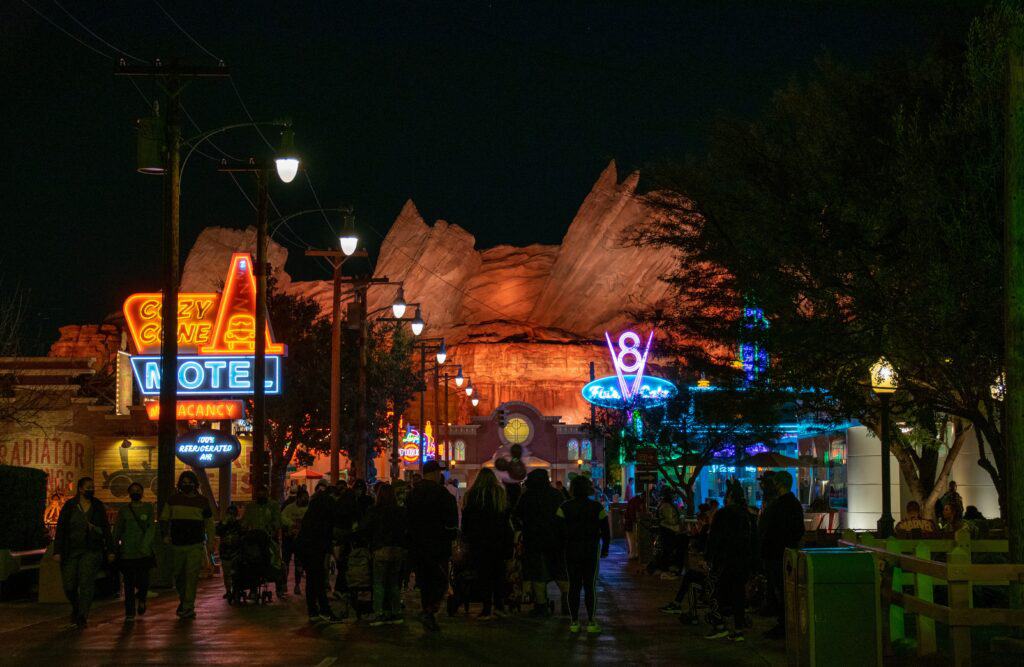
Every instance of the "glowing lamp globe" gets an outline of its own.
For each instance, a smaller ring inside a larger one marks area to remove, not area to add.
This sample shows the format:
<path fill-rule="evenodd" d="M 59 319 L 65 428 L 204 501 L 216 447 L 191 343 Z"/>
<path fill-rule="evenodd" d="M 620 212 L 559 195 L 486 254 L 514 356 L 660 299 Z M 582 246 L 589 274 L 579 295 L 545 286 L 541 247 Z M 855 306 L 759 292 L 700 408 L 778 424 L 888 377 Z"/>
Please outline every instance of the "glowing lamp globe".
<path fill-rule="evenodd" d="M 479 404 L 480 400 L 478 397 L 473 397 L 471 400 L 472 405 L 475 407 Z"/>
<path fill-rule="evenodd" d="M 294 145 L 294 132 L 291 127 L 287 127 L 282 134 L 281 144 L 277 152 L 275 159 L 275 163 L 278 175 L 281 181 L 285 183 L 289 183 L 293 181 L 297 174 L 299 167 L 300 161 Z"/>
<path fill-rule="evenodd" d="M 400 286 L 395 300 L 392 305 L 392 310 L 393 316 L 397 319 L 402 318 L 406 309 L 406 305 L 403 288 Z"/>
<path fill-rule="evenodd" d="M 447 358 L 447 354 L 446 347 L 443 340 L 440 348 L 436 354 L 436 358 L 438 365 L 443 365 Z"/>
<path fill-rule="evenodd" d="M 474 388 L 471 379 L 465 389 L 466 395 L 470 397 L 472 396 L 474 392 Z"/>
<path fill-rule="evenodd" d="M 464 383 L 465 379 L 463 375 L 461 368 L 460 368 L 457 375 L 454 379 L 455 381 L 456 387 L 461 387 Z"/>
<path fill-rule="evenodd" d="M 895 392 L 898 386 L 895 367 L 883 356 L 870 367 L 869 371 L 872 390 L 878 394 L 891 394 Z"/>
<path fill-rule="evenodd" d="M 425 324 L 421 316 L 420 309 L 418 306 L 416 310 L 415 316 L 410 325 L 412 332 L 415 336 L 419 336 L 422 332 L 424 328 Z"/>

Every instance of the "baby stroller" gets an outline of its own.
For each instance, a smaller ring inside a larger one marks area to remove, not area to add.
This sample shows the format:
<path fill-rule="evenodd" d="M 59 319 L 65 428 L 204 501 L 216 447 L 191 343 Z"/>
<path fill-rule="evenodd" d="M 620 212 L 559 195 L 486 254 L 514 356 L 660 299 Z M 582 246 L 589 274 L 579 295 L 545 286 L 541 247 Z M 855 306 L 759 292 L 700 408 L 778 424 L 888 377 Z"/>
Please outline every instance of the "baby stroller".
<path fill-rule="evenodd" d="M 345 574 L 345 583 L 349 599 L 349 604 L 356 616 L 356 620 L 360 619 L 363 611 L 372 609 L 372 560 L 371 553 L 365 543 L 354 543 L 348 556 Z M 371 598 L 366 604 L 361 603 L 360 596 L 365 594 L 366 598 Z"/>
<path fill-rule="evenodd" d="M 232 588 L 229 604 L 245 604 L 249 599 L 264 605 L 272 600 L 273 594 L 268 585 L 277 581 L 280 573 L 272 564 L 271 551 L 273 544 L 268 534 L 261 530 L 250 530 L 242 533 L 237 555 L 234 560 Z"/>

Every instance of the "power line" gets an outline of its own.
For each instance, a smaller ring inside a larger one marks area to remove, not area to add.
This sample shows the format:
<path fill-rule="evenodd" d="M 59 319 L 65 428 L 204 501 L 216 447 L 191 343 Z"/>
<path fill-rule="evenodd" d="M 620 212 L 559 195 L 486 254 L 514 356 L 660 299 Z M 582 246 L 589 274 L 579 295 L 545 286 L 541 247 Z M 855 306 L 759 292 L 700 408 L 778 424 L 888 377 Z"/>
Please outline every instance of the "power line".
<path fill-rule="evenodd" d="M 113 56 L 103 52 L 82 40 L 52 20 L 33 6 L 26 0 L 21 0 L 23 4 L 30 8 L 36 14 L 52 26 L 81 45 L 108 60 L 113 60 Z"/>
<path fill-rule="evenodd" d="M 102 43 L 112 50 L 140 63 L 145 63 L 145 60 L 123 50 L 101 37 L 71 13 L 57 0 L 53 0 L 54 4 L 59 8 L 73 21 L 94 38 Z"/>
<path fill-rule="evenodd" d="M 192 42 L 198 48 L 213 59 L 222 64 L 223 60 L 211 52 L 199 42 L 175 20 L 173 16 L 156 0 L 152 0 L 152 1 L 176 28 Z"/>

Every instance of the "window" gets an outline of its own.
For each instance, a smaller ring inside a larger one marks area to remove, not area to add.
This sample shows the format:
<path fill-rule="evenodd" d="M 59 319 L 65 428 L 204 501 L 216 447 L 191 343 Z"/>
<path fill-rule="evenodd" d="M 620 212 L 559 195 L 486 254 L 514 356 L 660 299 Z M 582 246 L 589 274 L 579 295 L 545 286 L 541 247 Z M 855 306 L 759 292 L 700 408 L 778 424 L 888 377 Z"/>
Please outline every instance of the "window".
<path fill-rule="evenodd" d="M 587 461 L 592 460 L 593 457 L 592 446 L 591 442 L 588 440 L 583 440 L 581 450 L 581 458 Z"/>
<path fill-rule="evenodd" d="M 466 455 L 466 443 L 462 440 L 456 440 L 453 445 L 453 450 L 454 460 L 461 462 L 465 461 Z"/>
<path fill-rule="evenodd" d="M 580 458 L 579 455 L 579 444 L 577 440 L 572 439 L 567 442 L 567 459 L 570 461 L 574 461 Z"/>
<path fill-rule="evenodd" d="M 530 438 L 531 432 L 531 428 L 528 422 L 522 417 L 513 417 L 508 419 L 503 430 L 504 438 L 509 445 L 522 444 Z"/>

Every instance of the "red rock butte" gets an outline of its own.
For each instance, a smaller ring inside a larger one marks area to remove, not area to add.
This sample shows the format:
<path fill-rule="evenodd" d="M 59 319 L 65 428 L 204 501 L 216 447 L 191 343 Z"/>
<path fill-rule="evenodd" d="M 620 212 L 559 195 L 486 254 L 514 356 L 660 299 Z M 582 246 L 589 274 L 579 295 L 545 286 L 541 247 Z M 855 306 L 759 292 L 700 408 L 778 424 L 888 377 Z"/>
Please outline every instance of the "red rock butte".
<path fill-rule="evenodd" d="M 594 361 L 598 376 L 613 373 L 603 334 L 632 326 L 631 313 L 658 305 L 668 298 L 669 286 L 660 279 L 674 265 L 672 250 L 631 245 L 623 237 L 632 227 L 658 213 L 649 196 L 636 194 L 640 173 L 633 172 L 620 182 L 614 160 L 606 167 L 579 208 L 560 245 L 499 246 L 477 250 L 474 236 L 459 226 L 442 220 L 427 225 L 411 200 L 405 204 L 382 243 L 375 273 L 403 283 L 406 302 L 420 302 L 427 325 L 423 336 L 445 336 L 449 347 L 449 360 L 461 365 L 482 397 L 478 408 L 452 398 L 450 421 L 464 424 L 472 414 L 486 415 L 504 401 L 528 401 L 548 416 L 560 416 L 566 423 L 582 423 L 590 414 L 579 392 L 589 378 L 589 362 Z M 254 251 L 255 229 L 205 228 L 190 251 L 182 273 L 182 292 L 219 291 L 232 252 Z M 267 255 L 280 288 L 312 298 L 329 314 L 331 281 L 293 281 L 284 270 L 289 250 L 272 241 Z M 370 310 L 387 307 L 395 296 L 392 288 L 370 290 Z M 427 415 L 433 415 L 433 397 L 427 394 Z"/>

